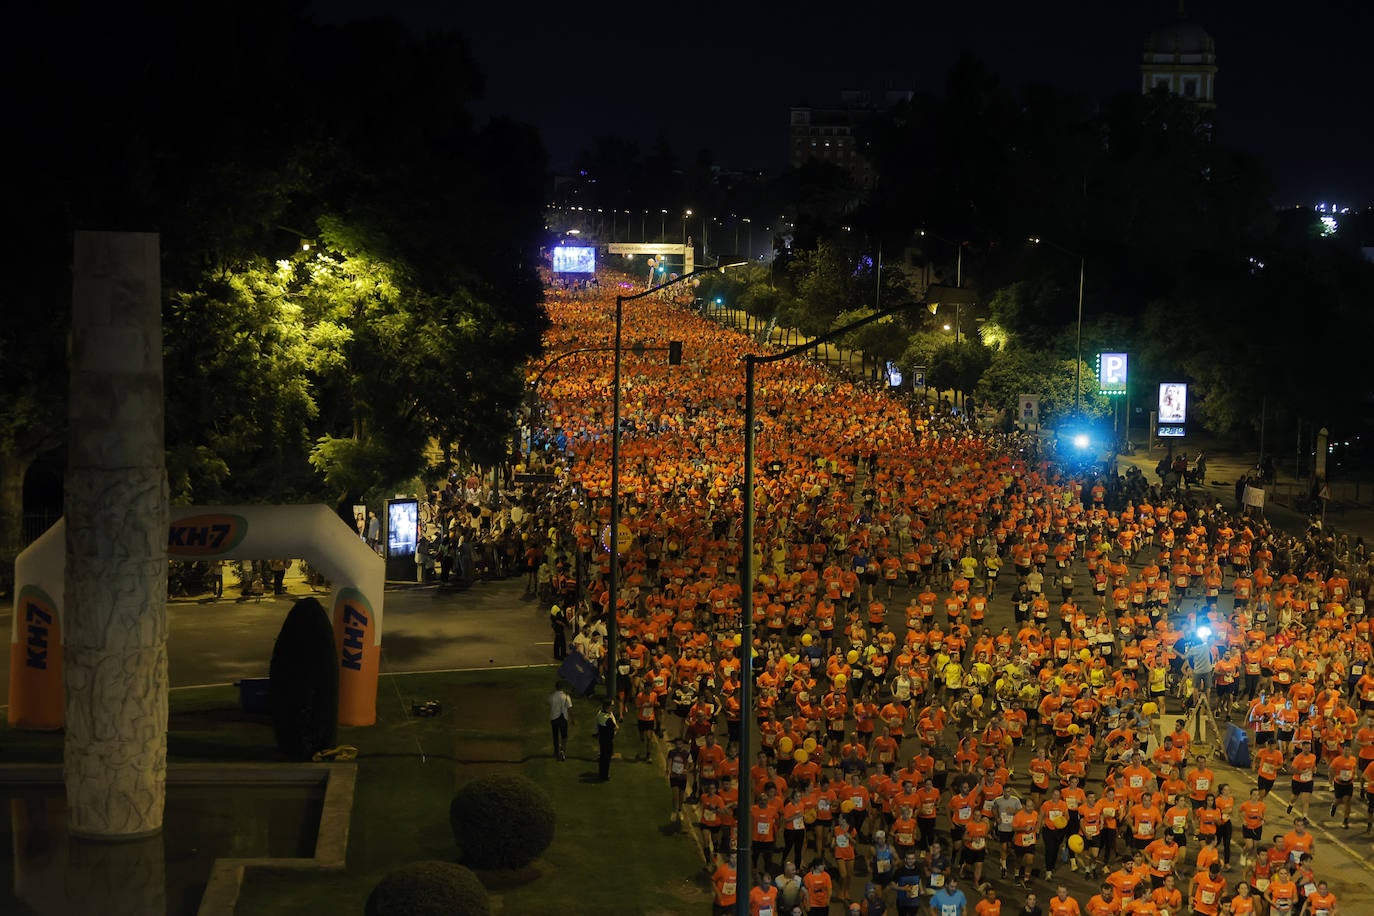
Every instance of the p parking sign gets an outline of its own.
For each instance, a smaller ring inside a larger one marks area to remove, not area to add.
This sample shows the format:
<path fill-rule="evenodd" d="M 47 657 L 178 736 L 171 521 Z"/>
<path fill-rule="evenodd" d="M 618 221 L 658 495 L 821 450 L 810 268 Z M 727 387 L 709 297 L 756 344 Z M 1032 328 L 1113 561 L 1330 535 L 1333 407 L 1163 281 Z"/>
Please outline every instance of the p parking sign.
<path fill-rule="evenodd" d="M 1123 395 L 1127 393 L 1128 377 L 1128 355 L 1124 353 L 1102 353 L 1097 355 L 1098 386 L 1100 393 L 1107 395 Z"/>

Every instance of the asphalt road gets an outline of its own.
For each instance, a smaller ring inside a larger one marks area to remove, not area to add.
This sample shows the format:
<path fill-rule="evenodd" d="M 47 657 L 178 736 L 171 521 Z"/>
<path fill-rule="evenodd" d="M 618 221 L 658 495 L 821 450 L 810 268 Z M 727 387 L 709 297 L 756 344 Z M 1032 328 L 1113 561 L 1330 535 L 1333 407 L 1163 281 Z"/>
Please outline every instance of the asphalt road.
<path fill-rule="evenodd" d="M 524 599 L 522 579 L 478 583 L 465 591 L 434 587 L 387 588 L 384 607 L 381 664 L 383 674 L 442 669 L 541 664 L 552 662 L 551 633 L 534 601 Z M 300 579 L 287 579 L 288 597 L 241 600 L 227 596 L 219 601 L 178 599 L 169 602 L 169 681 L 173 688 L 234 682 L 244 678 L 266 676 L 276 635 L 293 601 L 312 592 Z M 9 652 L 0 653 L 0 704 L 8 703 Z M 8 605 L 0 613 L 0 627 L 8 635 L 12 609 Z"/>

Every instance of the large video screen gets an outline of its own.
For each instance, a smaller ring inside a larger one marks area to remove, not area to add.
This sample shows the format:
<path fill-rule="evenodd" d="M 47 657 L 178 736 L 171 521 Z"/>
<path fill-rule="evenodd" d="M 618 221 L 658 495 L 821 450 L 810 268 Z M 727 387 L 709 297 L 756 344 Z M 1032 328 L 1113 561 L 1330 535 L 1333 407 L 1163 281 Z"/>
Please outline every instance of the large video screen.
<path fill-rule="evenodd" d="M 580 273 L 591 274 L 595 273 L 595 247 L 577 247 L 561 246 L 553 249 L 553 272 L 558 273 Z"/>
<path fill-rule="evenodd" d="M 1159 389 L 1157 422 L 1161 425 L 1178 424 L 1185 424 L 1187 416 L 1187 383 L 1160 383 Z"/>
<path fill-rule="evenodd" d="M 400 499 L 387 501 L 387 557 L 413 557 L 417 548 L 418 536 L 418 499 Z"/>

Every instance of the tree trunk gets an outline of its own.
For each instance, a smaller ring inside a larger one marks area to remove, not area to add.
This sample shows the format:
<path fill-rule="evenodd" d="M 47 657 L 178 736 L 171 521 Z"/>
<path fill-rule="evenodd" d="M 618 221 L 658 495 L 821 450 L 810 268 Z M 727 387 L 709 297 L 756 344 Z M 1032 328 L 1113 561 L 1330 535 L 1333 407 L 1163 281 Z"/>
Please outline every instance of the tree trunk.
<path fill-rule="evenodd" d="M 66 730 L 64 758 L 70 833 L 102 840 L 129 840 L 157 833 L 162 829 L 165 795 L 168 693 L 166 639 L 168 488 L 165 461 L 158 236 L 146 233 L 76 232 L 69 407 L 69 456 L 65 490 L 67 552 L 64 633 Z"/>
<path fill-rule="evenodd" d="M 13 593 L 14 560 L 24 547 L 23 524 L 23 484 L 31 460 L 0 449 L 0 595 L 7 596 Z"/>

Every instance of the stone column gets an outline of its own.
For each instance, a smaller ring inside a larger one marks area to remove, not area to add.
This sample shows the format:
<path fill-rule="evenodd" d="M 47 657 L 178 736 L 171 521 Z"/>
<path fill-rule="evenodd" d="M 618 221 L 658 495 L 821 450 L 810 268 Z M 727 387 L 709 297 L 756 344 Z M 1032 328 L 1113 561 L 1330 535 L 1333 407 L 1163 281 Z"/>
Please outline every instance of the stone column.
<path fill-rule="evenodd" d="M 166 628 L 168 493 L 164 452 L 159 237 L 150 233 L 76 232 L 75 237 L 72 326 L 70 344 L 69 456 L 65 485 L 66 546 L 65 775 L 71 834 L 106 840 L 135 839 L 160 832 L 164 813 L 168 703 Z"/>

